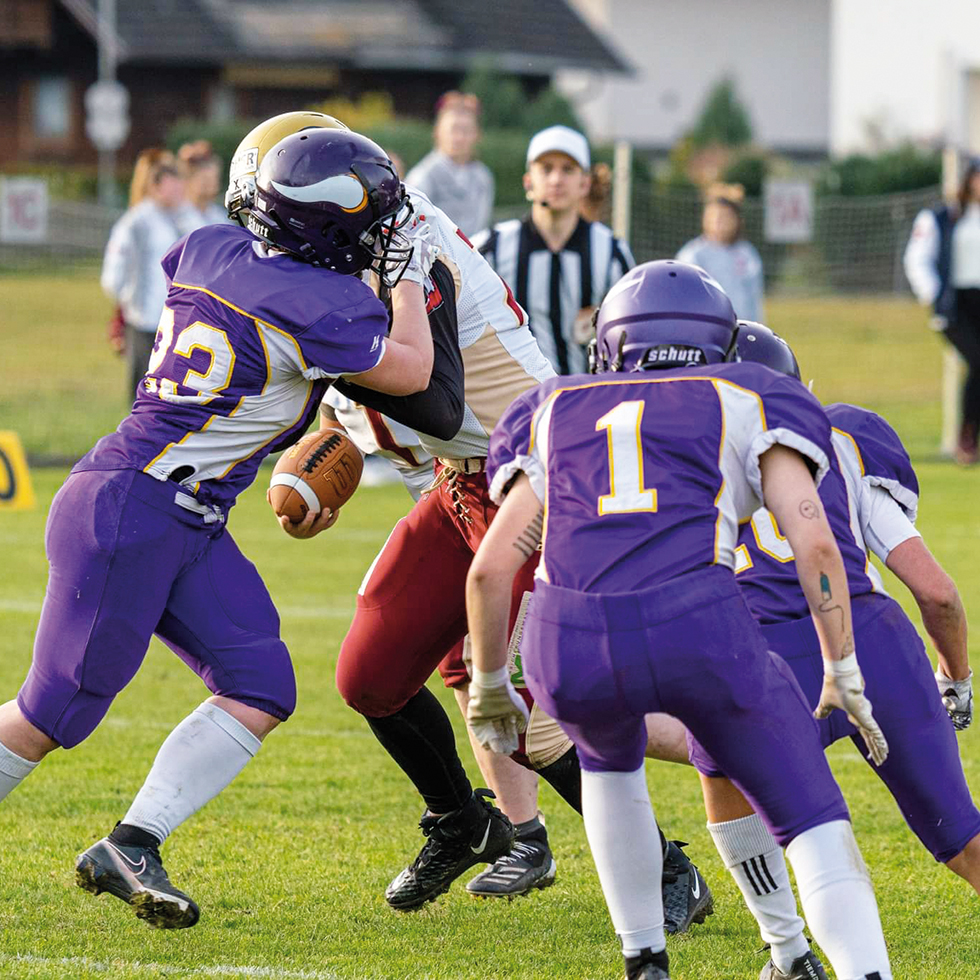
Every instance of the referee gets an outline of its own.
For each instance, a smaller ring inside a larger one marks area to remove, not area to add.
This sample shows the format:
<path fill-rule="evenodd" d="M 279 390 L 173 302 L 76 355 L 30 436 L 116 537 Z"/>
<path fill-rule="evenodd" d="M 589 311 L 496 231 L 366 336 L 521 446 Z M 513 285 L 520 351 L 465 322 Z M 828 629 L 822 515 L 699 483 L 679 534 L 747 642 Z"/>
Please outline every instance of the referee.
<path fill-rule="evenodd" d="M 532 331 L 540 348 L 560 375 L 587 372 L 587 345 L 592 336 L 591 315 L 613 284 L 635 265 L 627 244 L 615 238 L 609 227 L 599 222 L 591 222 L 580 216 L 580 207 L 590 191 L 590 151 L 585 135 L 564 126 L 553 126 L 536 134 L 529 144 L 523 184 L 532 205 L 529 217 L 502 222 L 475 237 L 473 242 L 515 294 L 516 301 L 528 312 Z"/>

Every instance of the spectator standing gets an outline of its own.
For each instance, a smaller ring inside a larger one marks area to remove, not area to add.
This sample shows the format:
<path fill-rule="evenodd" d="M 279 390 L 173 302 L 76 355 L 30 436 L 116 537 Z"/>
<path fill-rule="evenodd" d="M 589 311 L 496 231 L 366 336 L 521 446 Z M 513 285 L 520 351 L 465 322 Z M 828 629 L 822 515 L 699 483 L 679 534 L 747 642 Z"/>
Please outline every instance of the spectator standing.
<path fill-rule="evenodd" d="M 474 239 L 474 244 L 514 292 L 518 303 L 528 312 L 531 329 L 542 351 L 559 374 L 582 373 L 587 369 L 587 345 L 592 336 L 592 314 L 611 286 L 635 264 L 629 249 L 606 225 L 582 217 L 579 209 L 585 206 L 590 192 L 590 150 L 586 136 L 565 126 L 554 126 L 537 133 L 529 144 L 524 185 L 532 209 L 527 218 L 502 222 Z"/>
<path fill-rule="evenodd" d="M 175 158 L 167 151 L 151 149 L 142 152 L 137 161 L 131 188 L 131 199 L 142 196 L 114 225 L 105 252 L 101 276 L 101 286 L 121 307 L 128 367 L 128 396 L 133 397 L 147 366 L 167 292 L 167 285 L 160 262 L 169 249 L 189 229 L 181 222 L 184 205 L 184 183 L 178 171 Z"/>
<path fill-rule="evenodd" d="M 227 211 L 217 201 L 221 185 L 222 172 L 221 161 L 213 151 L 211 144 L 208 140 L 199 140 L 181 145 L 177 155 L 179 170 L 185 184 L 187 230 L 211 224 L 227 221 Z M 185 216 L 181 215 L 183 224 Z"/>
<path fill-rule="evenodd" d="M 764 281 L 762 260 L 756 248 L 744 238 L 741 205 L 744 195 L 742 185 L 713 185 L 709 190 L 702 221 L 703 233 L 683 246 L 676 256 L 676 260 L 699 266 L 709 273 L 722 287 L 728 295 L 739 318 L 765 323 L 763 304 Z"/>
<path fill-rule="evenodd" d="M 980 458 L 977 435 L 980 430 L 980 158 L 974 158 L 968 165 L 954 202 L 919 212 L 903 258 L 907 277 L 919 302 L 932 307 L 935 313 L 933 324 L 958 351 L 967 363 L 968 371 L 962 394 L 961 424 L 955 459 L 963 465 L 976 464 Z"/>
<path fill-rule="evenodd" d="M 489 226 L 494 202 L 494 180 L 491 171 L 475 157 L 475 149 L 481 135 L 479 124 L 480 104 L 475 95 L 452 91 L 444 94 L 437 102 L 434 132 L 434 149 L 410 170 L 405 179 L 406 183 L 419 189 L 451 218 L 465 235 L 471 237 Z"/>

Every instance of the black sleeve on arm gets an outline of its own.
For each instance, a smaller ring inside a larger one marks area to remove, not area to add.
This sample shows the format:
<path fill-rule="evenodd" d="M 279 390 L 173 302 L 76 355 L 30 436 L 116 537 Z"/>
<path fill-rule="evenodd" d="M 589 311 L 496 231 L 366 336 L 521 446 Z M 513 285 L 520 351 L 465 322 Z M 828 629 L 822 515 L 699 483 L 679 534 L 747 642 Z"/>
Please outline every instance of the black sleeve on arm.
<path fill-rule="evenodd" d="M 408 396 L 392 396 L 339 379 L 333 384 L 342 394 L 415 430 L 444 441 L 452 439 L 461 428 L 464 412 L 464 371 L 459 342 L 454 280 L 452 274 L 443 263 L 435 261 L 430 275 L 436 289 L 427 295 L 428 318 L 432 334 L 434 357 L 430 383 L 424 391 Z"/>

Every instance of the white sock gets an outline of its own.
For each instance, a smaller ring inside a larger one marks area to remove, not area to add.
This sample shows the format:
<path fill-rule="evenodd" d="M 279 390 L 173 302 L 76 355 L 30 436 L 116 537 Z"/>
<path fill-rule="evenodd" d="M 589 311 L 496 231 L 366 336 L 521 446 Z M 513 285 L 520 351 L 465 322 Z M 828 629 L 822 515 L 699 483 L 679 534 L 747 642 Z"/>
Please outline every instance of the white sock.
<path fill-rule="evenodd" d="M 22 782 L 36 767 L 40 763 L 27 760 L 15 754 L 0 743 L 0 800 L 2 800 Z"/>
<path fill-rule="evenodd" d="M 739 819 L 707 825 L 719 854 L 741 890 L 746 904 L 758 922 L 763 940 L 771 945 L 771 958 L 780 971 L 788 974 L 794 960 L 808 952 L 809 945 L 803 934 L 804 921 L 797 913 L 796 899 L 792 890 L 782 850 L 758 815 L 752 814 Z"/>
<path fill-rule="evenodd" d="M 863 980 L 867 975 L 876 973 L 882 980 L 891 980 L 892 976 L 873 888 L 849 821 L 837 820 L 814 827 L 795 838 L 785 850 L 793 867 L 805 916 L 814 937 L 828 957 L 839 980 Z"/>
<path fill-rule="evenodd" d="M 205 702 L 175 728 L 161 746 L 149 774 L 122 822 L 142 828 L 163 841 L 178 826 L 222 791 L 238 774 L 259 749 L 262 742 L 234 717 L 213 703 Z"/>
<path fill-rule="evenodd" d="M 626 956 L 635 955 L 645 947 L 657 952 L 666 948 L 661 888 L 662 868 L 662 847 L 647 787 L 644 767 L 630 773 L 582 771 L 582 809 L 585 828 L 609 912 Z"/>

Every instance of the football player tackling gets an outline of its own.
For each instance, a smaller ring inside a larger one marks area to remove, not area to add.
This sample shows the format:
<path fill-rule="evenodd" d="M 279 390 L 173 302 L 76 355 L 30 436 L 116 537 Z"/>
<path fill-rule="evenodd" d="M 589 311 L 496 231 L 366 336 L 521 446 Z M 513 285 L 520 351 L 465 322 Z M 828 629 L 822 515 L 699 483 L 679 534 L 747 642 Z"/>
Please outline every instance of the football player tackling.
<path fill-rule="evenodd" d="M 71 748 L 89 736 L 139 668 L 154 633 L 198 674 L 212 694 L 164 741 L 146 781 L 119 825 L 79 857 L 77 884 L 94 893 L 106 891 L 128 902 L 152 927 L 192 927 L 200 914 L 194 901 L 169 883 L 158 849 L 173 830 L 228 785 L 295 705 L 295 682 L 288 652 L 279 637 L 279 617 L 254 566 L 240 553 L 226 527 L 229 512 L 267 454 L 292 444 L 306 429 L 330 380 L 346 375 L 366 387 L 401 395 L 425 389 L 431 373 L 432 345 L 420 283 L 426 271 L 425 249 L 400 234 L 406 194 L 390 160 L 376 144 L 355 134 L 322 129 L 284 139 L 267 157 L 256 181 L 257 207 L 250 213 L 249 230 L 228 224 L 207 226 L 180 240 L 162 260 L 169 290 L 150 362 L 131 414 L 76 465 L 51 505 L 45 537 L 50 573 L 29 675 L 15 700 L 0 707 L 0 799 L 9 794 L 53 748 Z M 391 286 L 391 333 L 385 308 L 357 275 L 369 267 Z"/>
<path fill-rule="evenodd" d="M 507 618 L 514 575 L 541 541 L 543 549 L 523 633 L 522 664 L 536 702 L 558 720 L 575 744 L 582 766 L 582 800 L 586 830 L 614 925 L 622 942 L 628 980 L 665 980 L 669 975 L 658 881 L 661 859 L 643 765 L 647 739 L 644 714 L 662 710 L 678 717 L 753 803 L 795 867 L 807 920 L 842 980 L 888 980 L 891 975 L 874 894 L 855 841 L 844 801 L 827 765 L 810 712 L 788 667 L 770 653 L 739 592 L 734 573 L 738 525 L 765 500 L 795 550 L 797 573 L 815 623 L 825 664 L 819 715 L 844 707 L 879 764 L 887 758 L 887 744 L 871 713 L 856 662 L 846 572 L 814 486 L 828 473 L 831 429 L 818 403 L 799 382 L 755 364 L 728 364 L 736 333 L 734 311 L 718 285 L 699 269 L 674 262 L 654 262 L 629 272 L 606 297 L 597 318 L 597 377 L 575 376 L 551 380 L 513 402 L 493 433 L 488 468 L 492 498 L 502 505 L 467 575 L 467 605 L 475 661 L 468 721 L 483 745 L 510 752 L 527 711 L 506 676 Z"/>

